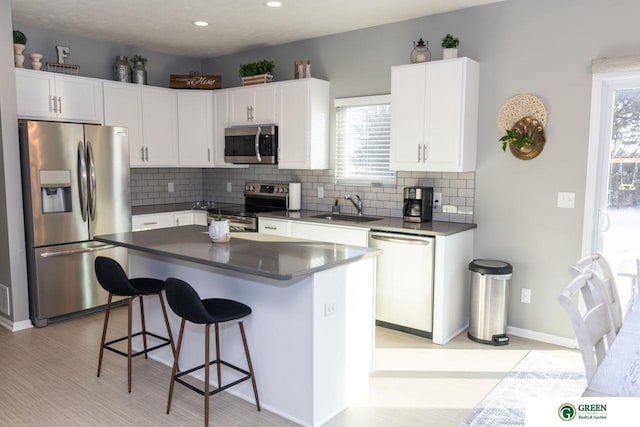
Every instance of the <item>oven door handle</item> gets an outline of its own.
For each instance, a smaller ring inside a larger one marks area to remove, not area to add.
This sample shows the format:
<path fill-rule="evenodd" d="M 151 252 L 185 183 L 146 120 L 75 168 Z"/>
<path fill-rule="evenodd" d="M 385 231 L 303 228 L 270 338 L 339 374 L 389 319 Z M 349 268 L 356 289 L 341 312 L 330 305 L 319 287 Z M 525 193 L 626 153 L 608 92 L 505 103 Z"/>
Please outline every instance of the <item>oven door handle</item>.
<path fill-rule="evenodd" d="M 255 150 L 256 158 L 258 162 L 261 162 L 261 158 L 259 148 L 259 141 L 261 133 L 261 128 L 262 127 L 258 126 L 255 138 Z"/>

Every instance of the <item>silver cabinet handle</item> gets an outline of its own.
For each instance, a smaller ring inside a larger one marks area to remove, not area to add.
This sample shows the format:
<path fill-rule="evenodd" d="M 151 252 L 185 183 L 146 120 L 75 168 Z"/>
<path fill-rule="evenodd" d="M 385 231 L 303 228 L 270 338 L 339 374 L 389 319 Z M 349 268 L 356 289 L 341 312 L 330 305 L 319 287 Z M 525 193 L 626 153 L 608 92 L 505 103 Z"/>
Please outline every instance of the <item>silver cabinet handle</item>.
<path fill-rule="evenodd" d="M 62 113 L 62 103 L 61 98 L 62 97 L 58 96 L 58 112 L 61 113 Z"/>
<path fill-rule="evenodd" d="M 179 223 L 179 218 L 176 218 L 176 226 L 177 226 L 181 225 Z"/>
<path fill-rule="evenodd" d="M 53 113 L 57 112 L 57 101 L 55 96 L 50 96 L 50 111 L 55 112 Z"/>
<path fill-rule="evenodd" d="M 248 106 L 246 107 L 247 109 L 247 120 L 250 120 L 251 119 L 250 112 L 250 108 L 252 107 Z"/>
<path fill-rule="evenodd" d="M 152 221 L 154 222 L 144 222 L 143 225 L 155 225 L 159 223 L 156 221 Z"/>
<path fill-rule="evenodd" d="M 50 252 L 42 253 L 40 256 L 44 258 L 61 256 L 70 255 L 81 253 L 87 253 L 110 249 L 115 247 L 115 245 L 108 244 L 110 245 L 105 245 L 97 247 L 86 248 L 63 251 Z"/>
<path fill-rule="evenodd" d="M 209 148 L 207 148 L 207 161 L 210 162 L 211 160 L 211 149 Z"/>
<path fill-rule="evenodd" d="M 272 230 L 277 230 L 277 227 L 275 226 L 266 226 L 263 228 L 267 229 Z"/>
<path fill-rule="evenodd" d="M 148 161 L 148 147 L 143 148 L 145 149 L 145 161 Z"/>
<path fill-rule="evenodd" d="M 418 162 L 421 162 L 421 149 L 420 144 L 418 144 L 418 148 L 417 157 Z"/>
<path fill-rule="evenodd" d="M 144 147 L 141 147 L 141 161 L 144 161 Z"/>

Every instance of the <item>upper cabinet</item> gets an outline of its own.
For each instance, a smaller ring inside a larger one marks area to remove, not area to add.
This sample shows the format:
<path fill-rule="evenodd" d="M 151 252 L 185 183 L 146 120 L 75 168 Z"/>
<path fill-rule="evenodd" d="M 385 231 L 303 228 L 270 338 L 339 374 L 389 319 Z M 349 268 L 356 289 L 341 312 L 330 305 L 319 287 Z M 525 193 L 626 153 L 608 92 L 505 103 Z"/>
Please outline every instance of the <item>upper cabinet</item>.
<path fill-rule="evenodd" d="M 329 110 L 330 104 L 329 95 L 330 83 L 322 80 L 308 78 L 277 83 L 279 104 L 278 139 L 278 168 L 283 169 L 328 169 Z"/>
<path fill-rule="evenodd" d="M 248 125 L 273 124 L 277 123 L 276 111 L 276 84 L 266 84 L 237 88 L 228 90 L 229 96 L 229 125 L 233 126 L 244 125 Z"/>
<path fill-rule="evenodd" d="M 391 169 L 417 171 L 443 171 L 458 172 L 475 170 L 477 134 L 479 70 L 479 64 L 468 58 L 454 59 L 391 67 Z"/>
<path fill-rule="evenodd" d="M 228 98 L 230 90 L 226 89 L 221 89 L 213 91 L 213 114 L 213 154 L 212 159 L 214 167 L 229 168 L 248 168 L 248 165 L 227 163 L 224 161 L 225 129 L 228 125 L 229 121 L 228 120 L 229 115 L 228 106 Z"/>
<path fill-rule="evenodd" d="M 104 121 L 106 125 L 115 126 L 124 126 L 129 128 L 130 163 L 131 167 L 158 166 L 176 166 L 178 157 L 177 140 L 177 96 L 174 90 L 116 82 L 110 82 L 104 81 Z"/>
<path fill-rule="evenodd" d="M 103 118 L 102 80 L 26 69 L 16 68 L 17 112 L 20 118 L 84 122 L 102 124 Z"/>
<path fill-rule="evenodd" d="M 181 90 L 177 92 L 178 130 L 179 166 L 201 167 L 212 166 L 213 162 L 213 146 L 214 139 L 213 134 L 212 91 Z"/>

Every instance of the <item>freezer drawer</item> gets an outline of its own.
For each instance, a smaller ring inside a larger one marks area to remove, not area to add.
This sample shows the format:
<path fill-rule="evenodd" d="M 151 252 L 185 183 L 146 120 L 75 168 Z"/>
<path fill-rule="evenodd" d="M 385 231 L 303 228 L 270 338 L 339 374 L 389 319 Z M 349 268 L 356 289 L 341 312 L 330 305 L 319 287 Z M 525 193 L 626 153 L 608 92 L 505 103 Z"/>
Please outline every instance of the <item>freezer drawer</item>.
<path fill-rule="evenodd" d="M 36 269 L 29 274 L 35 274 L 35 281 L 30 281 L 30 311 L 33 324 L 38 327 L 46 326 L 49 320 L 100 306 L 106 304 L 108 295 L 97 281 L 94 270 L 94 261 L 97 256 L 106 256 L 117 260 L 127 272 L 127 260 L 128 250 L 124 248 L 91 241 L 82 243 L 39 248 L 34 249 L 33 260 Z"/>
<path fill-rule="evenodd" d="M 369 232 L 369 247 L 383 249 L 383 254 L 378 257 L 376 272 L 376 319 L 383 326 L 398 326 L 402 330 L 430 337 L 433 330 L 433 276 L 434 254 L 434 239 L 430 237 L 380 232 Z"/>

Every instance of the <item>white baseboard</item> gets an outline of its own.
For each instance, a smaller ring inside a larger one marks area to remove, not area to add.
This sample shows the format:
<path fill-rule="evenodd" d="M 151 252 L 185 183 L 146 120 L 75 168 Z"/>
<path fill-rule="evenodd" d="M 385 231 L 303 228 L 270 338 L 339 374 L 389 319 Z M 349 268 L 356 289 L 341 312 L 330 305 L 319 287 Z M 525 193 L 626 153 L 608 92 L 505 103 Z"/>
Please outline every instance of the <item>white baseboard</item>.
<path fill-rule="evenodd" d="M 17 322 L 13 322 L 10 320 L 0 316 L 0 326 L 1 326 L 13 332 L 22 330 L 32 328 L 33 326 L 30 320 L 21 321 Z"/>
<path fill-rule="evenodd" d="M 508 326 L 507 331 L 508 334 L 538 341 L 545 342 L 551 344 L 562 346 L 570 348 L 579 348 L 576 339 L 567 338 L 539 332 L 525 329 Z"/>

